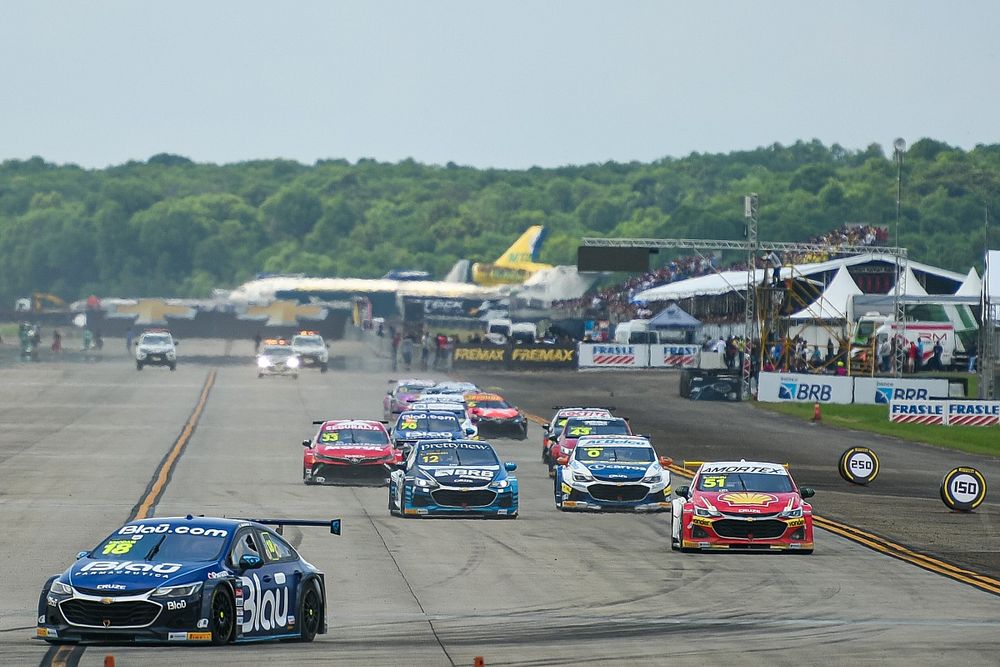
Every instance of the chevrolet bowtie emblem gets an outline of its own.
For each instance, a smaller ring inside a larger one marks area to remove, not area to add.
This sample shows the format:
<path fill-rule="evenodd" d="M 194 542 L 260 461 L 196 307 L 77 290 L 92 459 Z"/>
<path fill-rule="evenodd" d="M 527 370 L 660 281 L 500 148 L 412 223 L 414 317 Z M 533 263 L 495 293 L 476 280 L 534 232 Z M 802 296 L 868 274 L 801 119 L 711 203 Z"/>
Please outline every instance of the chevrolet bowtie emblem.
<path fill-rule="evenodd" d="M 103 604 L 107 605 L 112 603 L 113 602 L 112 598 L 109 598 L 105 597 L 100 600 L 102 604 Z"/>

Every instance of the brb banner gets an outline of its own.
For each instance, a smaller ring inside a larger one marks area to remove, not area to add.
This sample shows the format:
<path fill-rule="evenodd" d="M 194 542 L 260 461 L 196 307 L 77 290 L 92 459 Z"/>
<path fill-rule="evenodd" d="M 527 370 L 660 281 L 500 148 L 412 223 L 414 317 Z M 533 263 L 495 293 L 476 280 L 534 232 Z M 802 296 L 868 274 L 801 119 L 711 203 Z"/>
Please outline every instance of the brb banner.
<path fill-rule="evenodd" d="M 954 426 L 996 426 L 1000 421 L 1000 402 L 994 401 L 941 400 L 936 401 L 894 400 L 889 403 L 889 422 L 931 424 Z"/>
<path fill-rule="evenodd" d="M 887 405 L 893 400 L 912 400 L 923 401 L 939 398 L 947 398 L 949 394 L 949 384 L 947 379 L 916 379 L 857 377 L 854 381 L 854 402 L 860 404 L 874 404 Z"/>
<path fill-rule="evenodd" d="M 805 374 L 789 374 L 760 372 L 758 382 L 758 400 L 765 402 L 800 402 L 850 404 L 853 399 L 853 378 L 849 377 Z"/>
<path fill-rule="evenodd" d="M 649 364 L 650 345 L 596 344 L 580 343 L 579 348 L 579 368 L 647 368 Z"/>

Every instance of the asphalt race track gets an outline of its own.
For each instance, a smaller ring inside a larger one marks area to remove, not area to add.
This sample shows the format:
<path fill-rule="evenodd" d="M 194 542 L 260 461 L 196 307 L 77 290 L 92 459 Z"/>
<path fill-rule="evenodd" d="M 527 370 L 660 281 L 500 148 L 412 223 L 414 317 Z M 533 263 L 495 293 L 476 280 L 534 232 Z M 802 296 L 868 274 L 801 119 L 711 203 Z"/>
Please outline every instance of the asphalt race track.
<path fill-rule="evenodd" d="M 381 418 L 381 398 L 393 373 L 356 370 L 304 371 L 298 380 L 256 377 L 249 348 L 234 347 L 232 359 L 212 349 L 212 342 L 184 341 L 176 373 L 154 367 L 137 373 L 125 353 L 107 349 L 101 363 L 69 361 L 22 364 L 0 359 L 0 523 L 6 530 L 0 545 L 0 665 L 99 665 L 111 654 L 119 665 L 471 665 L 478 655 L 489 665 L 677 664 L 985 664 L 995 662 L 1000 645 L 1000 598 L 892 558 L 818 529 L 814 556 L 757 554 L 680 554 L 669 551 L 667 516 L 562 514 L 552 504 L 552 483 L 539 459 L 540 430 L 532 425 L 528 441 L 496 441 L 503 458 L 518 462 L 522 516 L 514 521 L 396 519 L 388 515 L 385 488 L 307 487 L 301 483 L 301 439 L 311 434 L 311 419 L 338 417 Z M 286 531 L 305 557 L 327 573 L 330 632 L 311 644 L 275 643 L 214 648 L 102 646 L 54 650 L 34 639 L 35 608 L 42 582 L 127 519 L 146 494 L 153 473 L 180 435 L 213 371 L 217 372 L 198 422 L 153 511 L 160 516 L 192 513 L 344 519 L 343 537 L 308 529 Z M 988 555 L 964 545 L 939 544 L 996 564 L 995 503 L 959 526 L 936 508 L 887 484 L 861 494 L 835 482 L 835 458 L 827 473 L 825 456 L 807 457 L 800 469 L 785 434 L 798 427 L 745 406 L 679 404 L 674 384 L 650 394 L 639 381 L 629 410 L 639 431 L 652 433 L 660 450 L 667 450 L 667 419 L 677 416 L 675 458 L 716 456 L 742 438 L 757 457 L 790 458 L 795 474 L 817 487 L 816 512 L 853 523 L 852 508 L 895 502 L 943 528 L 930 532 L 951 542 L 960 528 L 994 550 Z M 475 378 L 505 389 L 531 411 L 576 398 L 591 382 L 610 387 L 592 402 L 628 399 L 628 390 L 607 397 L 623 380 L 553 374 Z M 884 478 L 891 481 L 891 465 L 915 455 L 901 449 L 882 452 Z M 360 355 L 364 346 L 337 342 L 333 353 Z M 944 470 L 927 470 L 933 499 Z M 867 518 L 892 524 L 892 517 L 877 508 Z M 217 357 L 184 360 L 200 346 Z"/>

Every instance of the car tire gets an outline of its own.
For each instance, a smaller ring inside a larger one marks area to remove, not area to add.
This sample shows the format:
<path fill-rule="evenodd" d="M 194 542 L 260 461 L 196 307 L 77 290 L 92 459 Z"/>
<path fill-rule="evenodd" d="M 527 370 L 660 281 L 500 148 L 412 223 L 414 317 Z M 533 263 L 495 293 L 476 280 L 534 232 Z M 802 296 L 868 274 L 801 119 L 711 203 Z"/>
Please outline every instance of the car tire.
<path fill-rule="evenodd" d="M 801 550 L 796 550 L 792 552 L 795 553 L 802 555 L 809 555 L 813 554 L 814 550 L 812 549 L 805 549 Z"/>
<path fill-rule="evenodd" d="M 307 469 L 303 466 L 303 481 L 305 485 L 314 485 L 317 483 L 311 478 L 306 475 Z"/>
<path fill-rule="evenodd" d="M 172 371 L 172 372 L 176 370 L 176 364 L 171 364 L 169 367 L 170 371 Z"/>
<path fill-rule="evenodd" d="M 234 598 L 227 585 L 219 585 L 213 592 L 211 603 L 211 610 L 210 627 L 212 637 L 211 641 L 213 645 L 222 645 L 230 643 L 235 636 L 236 628 L 236 618 Z"/>
<path fill-rule="evenodd" d="M 320 367 L 320 372 L 325 374 L 328 370 L 328 366 L 326 363 L 322 363 Z"/>
<path fill-rule="evenodd" d="M 299 376 L 298 375 L 297 373 L 296 373 L 292 375 L 292 378 L 295 380 L 297 380 Z"/>
<path fill-rule="evenodd" d="M 136 367 L 138 371 L 142 371 L 144 366 L 142 362 L 136 362 Z"/>
<path fill-rule="evenodd" d="M 313 641 L 321 626 L 324 610 L 321 596 L 315 583 L 310 580 L 305 590 L 300 604 L 298 621 L 300 625 L 300 632 L 299 641 L 306 643 Z"/>
<path fill-rule="evenodd" d="M 548 468 L 548 475 L 550 478 L 555 479 L 555 469 L 554 465 L 550 462 L 549 461 Z"/>

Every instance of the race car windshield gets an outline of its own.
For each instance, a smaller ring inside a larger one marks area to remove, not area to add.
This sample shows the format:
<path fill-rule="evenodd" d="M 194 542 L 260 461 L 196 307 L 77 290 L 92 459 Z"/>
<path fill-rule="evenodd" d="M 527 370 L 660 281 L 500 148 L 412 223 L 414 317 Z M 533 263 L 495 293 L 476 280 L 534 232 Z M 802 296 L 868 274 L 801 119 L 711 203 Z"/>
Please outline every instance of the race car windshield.
<path fill-rule="evenodd" d="M 438 448 L 430 447 L 419 451 L 417 463 L 423 465 L 466 466 L 494 466 L 500 464 L 494 452 L 488 447 L 481 449 L 451 448 Z"/>
<path fill-rule="evenodd" d="M 423 392 L 427 389 L 427 385 L 412 384 L 414 385 L 402 385 L 397 388 L 397 394 L 415 393 L 419 393 Z"/>
<path fill-rule="evenodd" d="M 398 425 L 398 430 L 405 434 L 406 431 L 427 432 L 447 432 L 452 433 L 461 431 L 458 421 L 454 415 L 409 416 L 405 413 L 400 419 Z"/>
<path fill-rule="evenodd" d="M 363 444 L 374 444 L 385 445 L 389 444 L 388 436 L 382 430 L 356 429 L 340 429 L 336 430 L 325 430 L 318 435 L 317 442 L 320 444 L 338 444 L 342 443 Z"/>
<path fill-rule="evenodd" d="M 577 438 L 587 435 L 629 435 L 630 433 L 627 423 L 623 421 L 617 421 L 584 423 L 573 421 L 569 421 L 565 427 L 567 436 L 571 438 Z"/>
<path fill-rule="evenodd" d="M 507 409 L 511 407 L 505 400 L 484 400 L 480 401 L 469 401 L 469 407 L 475 407 L 487 409 Z"/>
<path fill-rule="evenodd" d="M 576 460 L 584 462 L 598 462 L 641 463 L 651 463 L 654 459 L 654 451 L 650 448 L 638 447 L 587 446 L 576 448 Z"/>
<path fill-rule="evenodd" d="M 775 493 L 789 493 L 794 490 L 789 476 L 782 474 L 744 473 L 727 473 L 703 475 L 699 477 L 697 488 L 702 491 L 713 492 L 744 491 L 755 491 Z"/>
<path fill-rule="evenodd" d="M 154 334 L 150 335 L 148 334 L 143 337 L 142 342 L 145 344 L 159 345 L 170 344 L 171 340 L 170 336 L 166 334 Z"/>
<path fill-rule="evenodd" d="M 218 560 L 226 541 L 224 537 L 170 533 L 141 535 L 137 540 L 130 536 L 123 536 L 116 533 L 103 542 L 91 552 L 90 557 L 105 560 L 139 560 L 155 562 L 211 561 Z"/>

